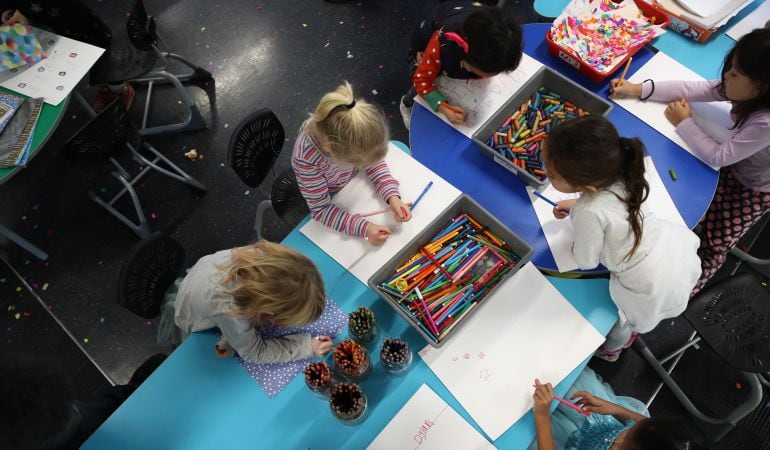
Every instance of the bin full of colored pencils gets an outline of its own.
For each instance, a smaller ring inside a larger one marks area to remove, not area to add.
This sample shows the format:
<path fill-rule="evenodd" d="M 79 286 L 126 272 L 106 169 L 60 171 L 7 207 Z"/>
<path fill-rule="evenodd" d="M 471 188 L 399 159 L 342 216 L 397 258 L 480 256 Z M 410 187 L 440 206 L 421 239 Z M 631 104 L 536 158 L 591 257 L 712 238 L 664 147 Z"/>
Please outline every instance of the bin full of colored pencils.
<path fill-rule="evenodd" d="M 458 332 L 460 324 L 484 303 L 497 286 L 529 260 L 532 248 L 503 225 L 467 195 L 462 195 L 447 208 L 427 227 L 369 279 L 368 284 L 434 347 L 439 347 L 452 334 Z"/>
<path fill-rule="evenodd" d="M 538 188 L 546 184 L 547 180 L 542 150 L 549 134 L 553 128 L 563 121 L 588 114 L 607 115 L 613 107 L 611 103 L 547 67 L 543 67 L 530 78 L 473 136 L 473 140 L 479 150 L 532 186 Z"/>

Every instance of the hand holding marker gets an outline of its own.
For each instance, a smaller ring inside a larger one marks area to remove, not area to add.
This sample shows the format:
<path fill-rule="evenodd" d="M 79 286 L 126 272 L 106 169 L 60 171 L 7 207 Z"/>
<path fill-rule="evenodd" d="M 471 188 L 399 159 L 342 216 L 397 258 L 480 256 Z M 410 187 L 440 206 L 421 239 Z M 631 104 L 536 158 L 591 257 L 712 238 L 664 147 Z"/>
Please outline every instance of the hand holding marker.
<path fill-rule="evenodd" d="M 414 208 L 422 199 L 427 192 L 433 185 L 433 181 L 430 181 L 419 195 L 415 201 L 407 204 L 410 210 L 414 210 Z M 378 238 L 389 234 L 388 232 L 383 230 L 375 234 L 367 236 L 365 239 L 370 240 Z M 390 210 L 390 208 L 384 208 L 386 209 L 372 211 L 364 214 L 361 216 L 365 217 L 382 213 L 386 212 Z M 406 211 L 402 211 L 402 217 L 406 217 Z"/>

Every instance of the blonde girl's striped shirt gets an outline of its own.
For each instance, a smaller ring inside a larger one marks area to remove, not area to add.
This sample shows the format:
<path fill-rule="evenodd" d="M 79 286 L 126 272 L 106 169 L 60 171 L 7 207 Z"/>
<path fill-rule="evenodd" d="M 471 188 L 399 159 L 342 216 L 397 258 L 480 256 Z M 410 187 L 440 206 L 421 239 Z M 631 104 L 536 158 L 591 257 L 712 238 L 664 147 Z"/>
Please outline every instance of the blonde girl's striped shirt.
<path fill-rule="evenodd" d="M 292 155 L 292 167 L 296 176 L 300 190 L 310 209 L 313 219 L 337 231 L 351 235 L 365 237 L 369 222 L 358 214 L 353 214 L 331 203 L 331 194 L 339 191 L 357 174 L 358 170 L 338 163 L 321 151 L 320 146 L 309 133 L 302 131 L 295 142 Z M 373 184 L 378 195 L 386 202 L 391 196 L 399 195 L 399 183 L 392 177 L 385 161 L 381 161 L 363 169 Z"/>

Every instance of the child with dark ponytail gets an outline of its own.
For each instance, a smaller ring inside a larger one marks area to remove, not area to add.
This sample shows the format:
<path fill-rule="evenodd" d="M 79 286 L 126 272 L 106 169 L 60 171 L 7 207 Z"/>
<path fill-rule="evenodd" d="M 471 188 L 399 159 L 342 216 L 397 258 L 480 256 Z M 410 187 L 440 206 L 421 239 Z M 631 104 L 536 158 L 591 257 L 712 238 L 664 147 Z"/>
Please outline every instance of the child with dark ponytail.
<path fill-rule="evenodd" d="M 545 146 L 544 155 L 548 176 L 555 189 L 567 193 L 582 193 L 579 199 L 558 202 L 554 210 L 555 218 L 562 219 L 569 216 L 575 229 L 574 258 L 581 269 L 591 269 L 602 263 L 610 272 L 610 295 L 619 310 L 619 320 L 610 332 L 604 344 L 595 355 L 609 361 L 616 361 L 622 350 L 631 344 L 637 333 L 648 333 L 662 320 L 677 316 L 685 310 L 691 291 L 700 275 L 700 261 L 697 255 L 698 238 L 687 228 L 655 218 L 645 205 L 650 188 L 644 176 L 644 147 L 640 139 L 620 137 L 612 124 L 607 119 L 597 116 L 586 116 L 560 124 L 552 131 Z"/>

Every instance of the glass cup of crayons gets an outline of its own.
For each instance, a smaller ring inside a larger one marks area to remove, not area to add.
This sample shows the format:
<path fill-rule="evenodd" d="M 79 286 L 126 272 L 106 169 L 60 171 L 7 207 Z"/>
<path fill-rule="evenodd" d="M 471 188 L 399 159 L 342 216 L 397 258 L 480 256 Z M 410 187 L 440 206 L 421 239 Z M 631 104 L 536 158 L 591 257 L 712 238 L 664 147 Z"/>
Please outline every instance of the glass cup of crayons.
<path fill-rule="evenodd" d="M 331 371 L 326 362 L 311 362 L 306 367 L 303 372 L 305 376 L 305 382 L 310 391 L 315 395 L 322 398 L 327 398 L 334 383 L 332 377 Z"/>
<path fill-rule="evenodd" d="M 379 328 L 376 320 L 373 311 L 366 307 L 362 306 L 349 314 L 348 327 L 348 334 L 353 340 L 371 350 L 377 341 Z"/>
<path fill-rule="evenodd" d="M 399 338 L 385 338 L 380 353 L 380 358 L 383 368 L 388 372 L 395 375 L 400 375 L 405 373 L 411 366 L 413 356 L 411 351 L 407 342 Z"/>
<path fill-rule="evenodd" d="M 329 396 L 329 405 L 333 415 L 342 423 L 346 425 L 357 425 L 365 419 L 368 411 L 368 403 L 367 398 L 361 387 L 357 384 L 352 382 L 342 382 L 334 385 L 331 389 Z"/>
<path fill-rule="evenodd" d="M 337 344 L 333 351 L 332 358 L 336 369 L 341 376 L 351 381 L 359 382 L 366 379 L 372 374 L 372 365 L 367 350 L 361 345 L 351 339 L 346 339 Z"/>

